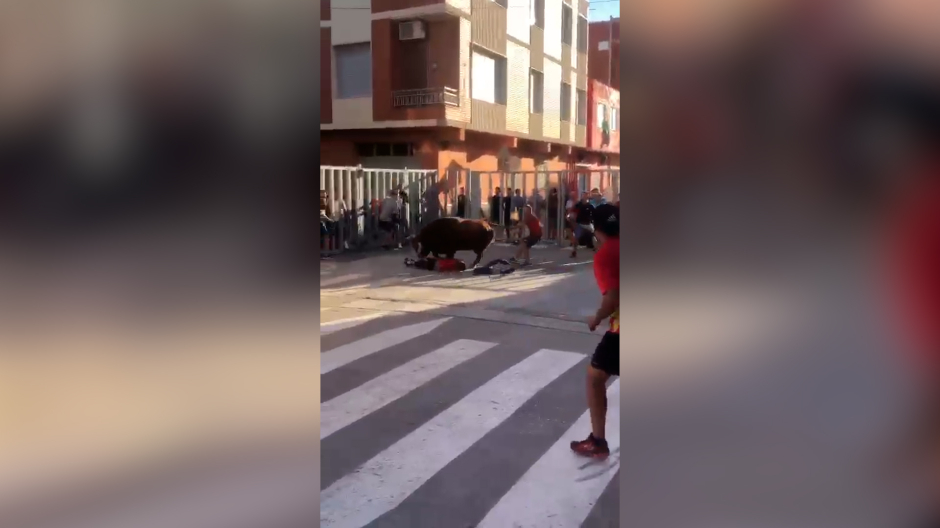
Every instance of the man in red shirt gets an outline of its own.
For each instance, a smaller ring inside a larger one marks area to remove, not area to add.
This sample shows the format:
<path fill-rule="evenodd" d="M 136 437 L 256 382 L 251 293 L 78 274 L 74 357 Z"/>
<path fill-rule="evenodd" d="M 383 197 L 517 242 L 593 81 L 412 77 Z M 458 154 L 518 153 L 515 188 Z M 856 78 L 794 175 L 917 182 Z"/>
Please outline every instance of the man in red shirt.
<path fill-rule="evenodd" d="M 523 223 L 528 230 L 528 234 L 522 242 L 516 255 L 512 260 L 517 261 L 520 257 L 523 258 L 523 264 L 530 264 L 530 248 L 534 246 L 542 237 L 542 227 L 539 219 L 534 213 L 531 205 L 526 205 L 524 209 L 524 214 Z"/>
<path fill-rule="evenodd" d="M 587 394 L 592 426 L 592 431 L 586 440 L 571 442 L 571 449 L 577 454 L 593 458 L 606 459 L 610 452 L 606 441 L 605 432 L 607 406 L 606 383 L 611 376 L 619 376 L 619 250 L 619 209 L 609 204 L 604 204 L 597 207 L 593 217 L 596 236 L 601 245 L 594 258 L 594 268 L 595 278 L 602 295 L 601 304 L 595 315 L 588 322 L 590 330 L 594 331 L 605 319 L 609 319 L 609 329 L 602 338 L 595 351 L 588 367 L 587 382 Z"/>

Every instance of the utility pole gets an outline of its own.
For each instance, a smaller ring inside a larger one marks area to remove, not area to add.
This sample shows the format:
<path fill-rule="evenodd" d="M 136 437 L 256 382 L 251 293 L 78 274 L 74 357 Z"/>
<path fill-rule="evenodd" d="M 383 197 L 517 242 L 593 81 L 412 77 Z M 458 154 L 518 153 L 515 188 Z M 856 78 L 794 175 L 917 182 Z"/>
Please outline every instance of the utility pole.
<path fill-rule="evenodd" d="M 608 63 L 608 87 L 612 86 L 612 75 L 613 53 L 613 19 L 612 14 L 609 18 L 609 29 L 608 50 L 608 54 L 609 58 Z"/>
<path fill-rule="evenodd" d="M 610 147 L 613 125 L 612 121 L 613 113 L 610 103 L 610 92 L 612 89 L 612 75 L 613 53 L 614 42 L 613 41 L 613 22 L 614 18 L 610 14 L 609 20 L 608 61 L 608 108 L 607 112 L 608 130 L 608 150 Z M 610 159 L 610 154 L 607 154 L 607 175 L 610 180 L 611 187 L 613 182 Z"/>

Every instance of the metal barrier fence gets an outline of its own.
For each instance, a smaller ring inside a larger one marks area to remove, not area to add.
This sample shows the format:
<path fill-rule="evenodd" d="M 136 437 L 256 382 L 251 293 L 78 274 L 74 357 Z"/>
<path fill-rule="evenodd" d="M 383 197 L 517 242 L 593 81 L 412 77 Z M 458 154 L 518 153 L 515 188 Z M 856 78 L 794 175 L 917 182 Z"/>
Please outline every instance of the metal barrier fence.
<path fill-rule="evenodd" d="M 325 191 L 325 207 L 321 204 L 321 253 L 328 254 L 349 250 L 381 246 L 389 239 L 379 228 L 379 216 L 382 200 L 394 191 L 402 201 L 402 220 L 398 227 L 398 241 L 415 234 L 427 223 L 440 216 L 457 216 L 467 218 L 485 218 L 497 227 L 497 239 L 513 238 L 512 228 L 521 218 L 523 205 L 531 205 L 544 226 L 543 241 L 563 244 L 566 239 L 566 204 L 573 196 L 575 201 L 584 193 L 596 188 L 607 201 L 619 201 L 620 181 L 619 169 L 546 171 L 499 171 L 485 172 L 460 169 L 447 171 L 442 174 L 435 170 L 386 169 L 322 166 L 320 172 L 321 199 Z"/>

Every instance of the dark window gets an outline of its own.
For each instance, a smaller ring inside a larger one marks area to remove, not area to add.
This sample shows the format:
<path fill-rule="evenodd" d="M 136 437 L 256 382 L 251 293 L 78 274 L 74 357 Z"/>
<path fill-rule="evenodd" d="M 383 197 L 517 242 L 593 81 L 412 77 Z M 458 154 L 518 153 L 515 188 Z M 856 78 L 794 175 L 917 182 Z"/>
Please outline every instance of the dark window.
<path fill-rule="evenodd" d="M 411 145 L 406 143 L 396 143 L 392 145 L 392 156 L 411 156 Z"/>
<path fill-rule="evenodd" d="M 375 156 L 391 156 L 392 152 L 391 151 L 391 143 L 377 143 L 376 146 Z"/>
<path fill-rule="evenodd" d="M 530 70 L 530 90 L 529 94 L 530 106 L 530 113 L 539 114 L 543 113 L 543 97 L 544 93 L 543 78 L 543 74 L 535 70 Z"/>
<path fill-rule="evenodd" d="M 561 85 L 561 115 L 560 119 L 563 121 L 571 121 L 571 85 L 563 82 Z"/>
<path fill-rule="evenodd" d="M 570 46 L 572 43 L 573 19 L 573 12 L 572 7 L 566 4 L 562 4 L 562 42 Z"/>
<path fill-rule="evenodd" d="M 586 17 L 580 16 L 578 18 L 577 45 L 577 50 L 582 53 L 587 53 L 588 43 L 588 22 Z"/>
<path fill-rule="evenodd" d="M 495 70 L 494 74 L 495 80 L 495 104 L 507 105 L 508 89 L 507 60 L 505 57 L 495 56 Z"/>
<path fill-rule="evenodd" d="M 586 125 L 587 117 L 587 100 L 586 91 L 582 90 L 577 90 L 577 125 Z"/>
<path fill-rule="evenodd" d="M 356 149 L 357 155 L 361 157 L 369 157 L 375 155 L 375 143 L 356 143 Z"/>
<path fill-rule="evenodd" d="M 544 29 L 545 5 L 543 0 L 531 0 L 530 9 L 530 23 L 540 28 Z"/>

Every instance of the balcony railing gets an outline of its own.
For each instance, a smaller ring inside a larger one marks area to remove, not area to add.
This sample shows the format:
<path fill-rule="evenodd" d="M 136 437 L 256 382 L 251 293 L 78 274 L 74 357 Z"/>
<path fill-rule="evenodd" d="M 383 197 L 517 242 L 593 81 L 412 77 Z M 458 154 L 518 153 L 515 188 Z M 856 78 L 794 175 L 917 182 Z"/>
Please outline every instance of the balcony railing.
<path fill-rule="evenodd" d="M 392 92 L 394 107 L 417 107 L 437 105 L 442 105 L 459 106 L 459 94 L 456 89 L 444 87 L 445 88 L 432 88 L 401 90 Z"/>

